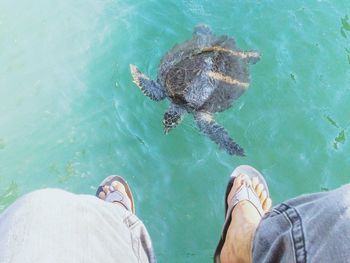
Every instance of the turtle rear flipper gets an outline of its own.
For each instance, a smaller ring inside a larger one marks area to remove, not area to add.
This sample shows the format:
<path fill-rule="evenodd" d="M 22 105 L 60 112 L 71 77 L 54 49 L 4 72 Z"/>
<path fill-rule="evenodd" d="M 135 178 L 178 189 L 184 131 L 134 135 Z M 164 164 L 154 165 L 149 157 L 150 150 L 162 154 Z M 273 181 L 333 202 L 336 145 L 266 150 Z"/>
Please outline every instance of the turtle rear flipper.
<path fill-rule="evenodd" d="M 200 130 L 208 136 L 212 140 L 219 145 L 219 147 L 226 150 L 230 155 L 234 155 L 245 156 L 243 147 L 242 149 L 237 143 L 236 144 L 225 129 L 217 123 L 215 121 L 210 113 L 203 112 L 199 112 L 195 114 L 195 119 Z"/>
<path fill-rule="evenodd" d="M 211 50 L 215 51 L 224 52 L 228 55 L 239 57 L 244 60 L 248 60 L 246 61 L 251 64 L 255 64 L 260 60 L 261 56 L 259 52 L 253 50 L 251 51 L 243 51 L 239 50 L 236 46 L 235 40 L 232 38 L 225 35 L 224 36 L 216 37 L 218 38 L 214 40 L 216 41 L 212 43 L 212 47 L 207 48 L 206 50 L 210 51 Z"/>
<path fill-rule="evenodd" d="M 251 64 L 256 64 L 261 58 L 261 56 L 259 52 L 252 50 L 254 51 L 250 51 L 246 52 L 248 61 Z"/>
<path fill-rule="evenodd" d="M 154 80 L 150 80 L 147 76 L 140 72 L 140 70 L 134 65 L 130 64 L 130 70 L 133 78 L 133 82 L 139 87 L 144 94 L 153 100 L 158 101 L 164 99 L 166 96 L 165 92 L 161 85 L 155 81 Z"/>

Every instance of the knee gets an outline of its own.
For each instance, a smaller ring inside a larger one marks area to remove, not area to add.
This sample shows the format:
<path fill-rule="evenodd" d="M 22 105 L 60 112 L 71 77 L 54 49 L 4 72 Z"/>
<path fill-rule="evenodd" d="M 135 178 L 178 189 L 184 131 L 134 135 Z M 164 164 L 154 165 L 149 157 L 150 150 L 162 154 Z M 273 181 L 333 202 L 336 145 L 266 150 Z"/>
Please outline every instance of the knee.
<path fill-rule="evenodd" d="M 333 191 L 333 196 L 331 197 L 335 200 L 334 205 L 335 207 L 338 206 L 342 209 L 346 209 L 349 213 L 350 214 L 350 184 L 347 184 Z"/>
<path fill-rule="evenodd" d="M 18 199 L 2 213 L 3 218 L 10 218 L 5 222 L 20 222 L 29 218 L 32 220 L 39 220 L 42 218 L 56 217 L 63 213 L 62 207 L 69 207 L 69 204 L 72 199 L 73 194 L 67 192 L 62 190 L 56 189 L 40 189 L 26 194 Z"/>
<path fill-rule="evenodd" d="M 15 202 L 17 203 L 24 204 L 27 206 L 31 206 L 33 210 L 34 207 L 38 208 L 44 206 L 52 206 L 52 205 L 56 206 L 61 203 L 68 199 L 72 194 L 63 190 L 50 188 L 48 188 L 44 189 L 36 190 L 25 195 L 17 201 Z"/>

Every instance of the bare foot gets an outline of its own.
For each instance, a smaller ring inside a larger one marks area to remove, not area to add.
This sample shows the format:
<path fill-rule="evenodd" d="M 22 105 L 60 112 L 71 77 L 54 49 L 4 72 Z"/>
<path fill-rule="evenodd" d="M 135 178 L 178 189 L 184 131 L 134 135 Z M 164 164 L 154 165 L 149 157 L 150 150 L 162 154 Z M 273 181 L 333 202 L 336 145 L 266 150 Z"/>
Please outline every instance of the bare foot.
<path fill-rule="evenodd" d="M 251 254 L 253 237 L 256 229 L 262 217 L 256 208 L 250 202 L 245 200 L 238 203 L 233 210 L 231 223 L 228 229 L 225 241 L 220 256 L 221 263 L 247 263 L 251 262 Z M 240 174 L 235 180 L 227 199 L 228 204 L 239 188 L 244 184 L 251 185 L 259 198 L 264 212 L 265 214 L 271 207 L 271 199 L 267 197 L 267 192 L 263 184 L 260 183 L 258 178 L 256 177 L 251 180 L 247 175 Z"/>
<path fill-rule="evenodd" d="M 100 192 L 98 197 L 103 200 L 105 200 L 107 195 L 111 192 L 116 191 L 116 190 L 122 193 L 131 205 L 131 201 L 126 192 L 126 190 L 123 184 L 117 181 L 113 181 L 111 184 L 111 186 L 106 186 L 108 185 L 103 186 L 103 190 Z M 112 202 L 114 203 L 121 206 L 125 208 L 125 206 L 121 204 L 122 203 L 115 201 L 117 202 Z"/>

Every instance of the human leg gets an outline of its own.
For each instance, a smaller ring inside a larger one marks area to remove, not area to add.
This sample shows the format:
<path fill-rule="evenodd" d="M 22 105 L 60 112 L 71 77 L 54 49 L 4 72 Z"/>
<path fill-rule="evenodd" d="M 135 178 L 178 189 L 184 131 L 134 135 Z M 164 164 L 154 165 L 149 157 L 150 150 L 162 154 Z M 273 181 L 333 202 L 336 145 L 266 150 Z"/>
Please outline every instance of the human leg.
<path fill-rule="evenodd" d="M 350 184 L 331 191 L 305 195 L 289 200 L 277 206 L 266 215 L 257 228 L 254 240 L 252 253 L 253 257 L 253 262 L 272 262 L 291 263 L 316 262 L 320 263 L 333 262 L 342 263 L 350 262 Z"/>
<path fill-rule="evenodd" d="M 31 262 L 87 262 L 107 262 L 155 262 L 149 236 L 146 229 L 140 220 L 123 206 L 103 201 L 93 196 L 87 195 L 77 195 L 56 189 L 43 189 L 28 194 L 19 199 L 0 215 L 0 262 L 4 263 Z M 117 188 L 122 191 L 121 187 Z"/>
<path fill-rule="evenodd" d="M 236 262 L 238 263 L 251 262 L 251 248 L 253 236 L 263 214 L 270 209 L 271 201 L 268 197 L 268 190 L 265 182 L 260 173 L 253 168 L 248 166 L 240 166 L 232 173 L 227 190 L 226 197 L 227 201 L 226 210 L 227 213 L 222 236 L 216 251 L 214 261 L 223 263 Z M 241 173 L 246 171 L 247 175 Z"/>
<path fill-rule="evenodd" d="M 227 231 L 224 244 L 221 251 L 220 258 L 215 257 L 215 262 L 279 262 L 283 263 L 306 262 L 350 262 L 350 185 L 346 185 L 333 191 L 303 195 L 280 204 L 270 211 L 266 203 L 266 195 L 261 193 L 262 186 L 258 187 L 252 181 L 253 187 L 258 194 L 266 214 L 262 218 L 249 202 L 241 201 L 232 211 L 232 219 Z M 234 183 L 230 193 L 235 194 L 237 187 Z M 241 185 L 240 181 L 236 180 L 237 185 Z M 247 180 L 241 179 L 247 184 Z M 231 199 L 230 194 L 227 199 Z M 246 209 L 242 209 L 245 204 Z"/>

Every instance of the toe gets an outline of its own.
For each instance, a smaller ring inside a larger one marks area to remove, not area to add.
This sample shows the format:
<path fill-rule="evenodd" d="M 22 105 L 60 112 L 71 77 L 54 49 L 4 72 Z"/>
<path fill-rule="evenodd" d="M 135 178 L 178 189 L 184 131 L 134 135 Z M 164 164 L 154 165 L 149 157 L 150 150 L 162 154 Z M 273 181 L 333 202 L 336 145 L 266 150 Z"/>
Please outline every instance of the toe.
<path fill-rule="evenodd" d="M 245 175 L 244 176 L 244 181 L 245 185 L 249 187 L 250 186 L 252 186 L 252 181 L 249 176 Z"/>
<path fill-rule="evenodd" d="M 106 196 L 105 192 L 103 191 L 101 191 L 98 196 L 99 196 L 100 199 L 105 200 Z"/>
<path fill-rule="evenodd" d="M 235 178 L 235 179 L 232 187 L 226 201 L 227 201 L 228 206 L 232 198 L 236 192 L 241 186 L 243 183 L 244 177 L 245 176 L 241 174 L 239 175 Z"/>
<path fill-rule="evenodd" d="M 266 199 L 267 197 L 267 193 L 264 189 L 259 197 L 262 204 Z"/>
<path fill-rule="evenodd" d="M 123 184 L 117 181 L 113 181 L 115 182 L 112 182 L 111 186 L 115 189 L 113 190 L 117 190 L 126 194 L 126 192 L 125 188 Z"/>
<path fill-rule="evenodd" d="M 262 206 L 264 211 L 266 212 L 270 210 L 271 209 L 272 201 L 270 198 L 268 198 L 263 202 Z"/>
<path fill-rule="evenodd" d="M 264 188 L 263 183 L 262 185 L 261 183 L 257 185 L 255 189 L 256 192 L 259 197 L 261 196 L 259 195 L 261 195 Z"/>
<path fill-rule="evenodd" d="M 234 181 L 233 188 L 235 188 L 237 190 L 242 184 L 244 179 L 244 175 L 243 174 L 239 174 L 241 175 L 238 175 L 236 179 Z"/>
<path fill-rule="evenodd" d="M 103 191 L 106 195 L 110 192 L 109 187 L 110 186 L 104 185 L 103 187 Z"/>
<path fill-rule="evenodd" d="M 252 180 L 252 185 L 255 190 L 257 188 L 255 187 L 259 184 L 259 180 L 258 177 L 254 177 Z"/>

